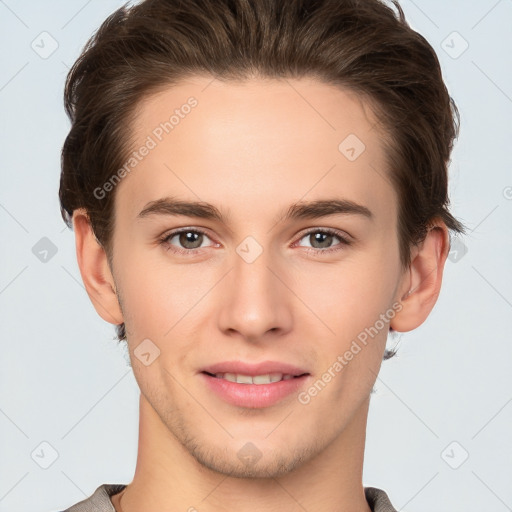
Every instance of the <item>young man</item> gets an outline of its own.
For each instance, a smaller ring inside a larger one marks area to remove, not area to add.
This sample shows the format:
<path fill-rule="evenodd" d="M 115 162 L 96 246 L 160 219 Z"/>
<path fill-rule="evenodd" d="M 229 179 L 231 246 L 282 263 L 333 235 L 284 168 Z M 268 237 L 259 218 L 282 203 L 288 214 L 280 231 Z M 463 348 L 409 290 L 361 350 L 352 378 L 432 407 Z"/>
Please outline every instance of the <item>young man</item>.
<path fill-rule="evenodd" d="M 65 98 L 72 125 L 63 149 L 60 195 L 63 217 L 75 232 L 78 263 L 84 284 L 99 316 L 117 326 L 118 337 L 128 345 L 132 367 L 141 392 L 138 457 L 134 478 L 130 484 L 106 484 L 67 511 L 311 511 L 394 512 L 386 491 L 361 484 L 369 398 L 382 361 L 393 354 L 385 350 L 389 330 L 407 332 L 423 324 L 438 298 L 452 231 L 463 232 L 463 226 L 448 212 L 447 167 L 457 128 L 457 110 L 444 85 L 436 54 L 424 38 L 409 28 L 397 3 L 398 14 L 378 0 L 257 0 L 148 0 L 116 12 L 103 24 L 68 75 Z"/>

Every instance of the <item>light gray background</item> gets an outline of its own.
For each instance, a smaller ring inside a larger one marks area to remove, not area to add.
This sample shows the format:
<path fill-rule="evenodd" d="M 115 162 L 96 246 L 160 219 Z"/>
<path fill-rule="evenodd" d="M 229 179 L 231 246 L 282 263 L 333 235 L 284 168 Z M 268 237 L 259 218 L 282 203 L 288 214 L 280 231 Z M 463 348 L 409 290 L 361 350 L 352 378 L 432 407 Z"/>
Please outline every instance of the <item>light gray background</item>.
<path fill-rule="evenodd" d="M 122 1 L 30 1 L 0 0 L 0 44 L 1 171 L 0 210 L 2 262 L 0 270 L 1 349 L 0 366 L 0 511 L 19 512 L 60 510 L 90 495 L 101 483 L 128 483 L 132 479 L 136 459 L 138 424 L 138 387 L 126 362 L 124 350 L 113 341 L 114 329 L 97 315 L 84 289 L 76 261 L 73 233 L 66 228 L 59 214 L 58 191 L 61 146 L 70 127 L 61 103 L 65 75 L 90 35 Z M 452 157 L 450 184 L 453 213 L 468 225 L 469 235 L 461 239 L 446 265 L 441 295 L 429 319 L 415 331 L 400 336 L 398 357 L 383 363 L 370 408 L 363 484 L 385 488 L 396 508 L 408 512 L 497 512 L 512 510 L 512 380 L 510 371 L 512 356 L 512 186 L 511 157 L 512 72 L 512 0 L 402 0 L 402 5 L 411 26 L 425 36 L 438 52 L 448 89 L 461 110 L 461 134 Z M 57 253 L 43 262 L 31 250 L 45 236 L 56 246 Z M 38 52 L 50 51 L 52 42 L 42 31 L 49 32 L 59 47 L 45 59 L 30 46 L 39 44 Z M 459 56 L 466 40 L 470 47 Z"/>

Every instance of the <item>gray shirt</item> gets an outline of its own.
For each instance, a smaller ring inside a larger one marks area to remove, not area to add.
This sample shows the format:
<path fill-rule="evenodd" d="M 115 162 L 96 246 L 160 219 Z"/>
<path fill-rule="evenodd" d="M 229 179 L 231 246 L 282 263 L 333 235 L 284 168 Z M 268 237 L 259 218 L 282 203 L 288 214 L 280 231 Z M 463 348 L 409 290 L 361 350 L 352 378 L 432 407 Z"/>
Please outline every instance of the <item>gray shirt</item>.
<path fill-rule="evenodd" d="M 88 498 L 70 507 L 62 512 L 116 512 L 112 503 L 110 497 L 120 492 L 125 488 L 125 484 L 103 484 Z M 385 491 L 374 487 L 365 487 L 364 490 L 366 499 L 372 512 L 397 512 L 391 503 Z"/>

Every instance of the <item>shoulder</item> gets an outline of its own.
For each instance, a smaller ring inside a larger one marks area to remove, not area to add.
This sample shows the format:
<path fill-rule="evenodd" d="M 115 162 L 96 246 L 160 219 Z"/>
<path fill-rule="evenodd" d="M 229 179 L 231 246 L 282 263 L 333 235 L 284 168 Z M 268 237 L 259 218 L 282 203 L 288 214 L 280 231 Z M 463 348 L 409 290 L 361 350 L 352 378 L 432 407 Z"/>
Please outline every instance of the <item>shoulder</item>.
<path fill-rule="evenodd" d="M 387 494 L 384 490 L 378 488 L 372 487 L 364 487 L 365 496 L 368 503 L 372 511 L 373 512 L 397 512 L 397 510 L 393 507 Z"/>
<path fill-rule="evenodd" d="M 110 497 L 122 491 L 127 486 L 124 484 L 103 484 L 97 488 L 93 494 L 87 498 L 73 505 L 62 512 L 115 512 L 115 509 L 112 504 Z"/>

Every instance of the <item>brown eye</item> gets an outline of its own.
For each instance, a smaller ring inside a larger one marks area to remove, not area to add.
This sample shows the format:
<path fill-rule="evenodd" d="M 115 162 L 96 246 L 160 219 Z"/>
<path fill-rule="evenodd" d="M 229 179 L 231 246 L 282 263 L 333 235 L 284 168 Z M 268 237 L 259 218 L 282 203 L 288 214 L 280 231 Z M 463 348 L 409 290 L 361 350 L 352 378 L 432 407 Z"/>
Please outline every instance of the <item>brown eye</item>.
<path fill-rule="evenodd" d="M 308 235 L 312 247 L 322 249 L 329 248 L 331 245 L 335 236 L 333 235 L 322 232 L 315 232 Z"/>
<path fill-rule="evenodd" d="M 169 233 L 160 239 L 160 243 L 170 250 L 183 254 L 193 253 L 203 247 L 208 247 L 203 245 L 204 240 L 209 238 L 206 233 L 200 230 L 183 228 L 185 229 L 176 230 Z"/>
<path fill-rule="evenodd" d="M 184 231 L 174 236 L 177 237 L 180 245 L 184 248 L 189 249 L 195 249 L 200 247 L 202 242 L 203 234 L 197 232 L 189 231 Z"/>
<path fill-rule="evenodd" d="M 312 251 L 318 253 L 328 253 L 342 249 L 345 246 L 350 245 L 351 242 L 338 231 L 330 229 L 319 229 L 317 228 L 304 234 L 300 240 L 307 240 L 310 245 L 306 247 L 308 251 Z M 338 241 L 336 244 L 336 238 Z"/>

